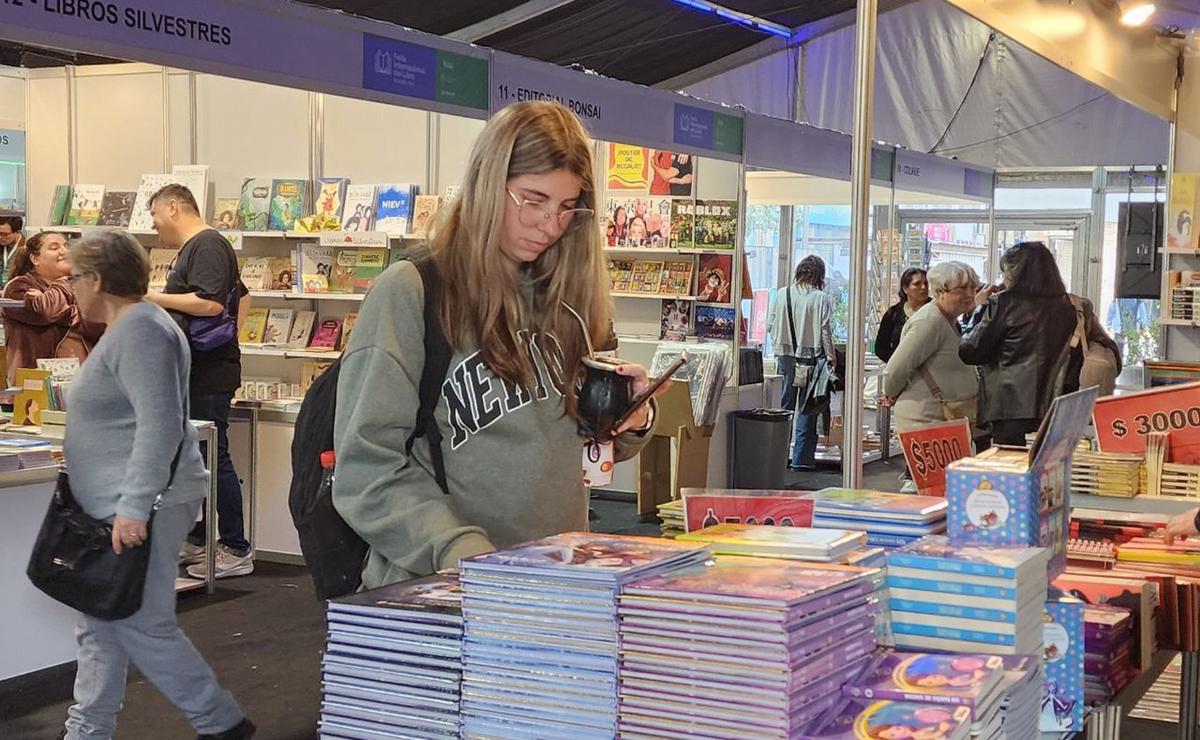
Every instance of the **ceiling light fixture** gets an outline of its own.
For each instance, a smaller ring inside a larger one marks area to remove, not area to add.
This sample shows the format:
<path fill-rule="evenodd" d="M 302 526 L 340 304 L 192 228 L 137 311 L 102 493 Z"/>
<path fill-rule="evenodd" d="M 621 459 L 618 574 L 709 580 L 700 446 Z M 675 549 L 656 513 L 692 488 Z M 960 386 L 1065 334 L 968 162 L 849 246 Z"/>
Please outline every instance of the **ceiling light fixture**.
<path fill-rule="evenodd" d="M 1118 0 L 1117 5 L 1120 15 L 1120 21 L 1123 25 L 1132 26 L 1141 26 L 1155 13 L 1156 8 L 1154 4 L 1145 0 Z"/>
<path fill-rule="evenodd" d="M 724 19 L 757 31 L 787 38 L 792 35 L 792 30 L 785 26 L 750 14 L 736 11 L 719 4 L 705 0 L 675 0 L 675 2 L 689 6 L 695 9 L 715 14 Z"/>

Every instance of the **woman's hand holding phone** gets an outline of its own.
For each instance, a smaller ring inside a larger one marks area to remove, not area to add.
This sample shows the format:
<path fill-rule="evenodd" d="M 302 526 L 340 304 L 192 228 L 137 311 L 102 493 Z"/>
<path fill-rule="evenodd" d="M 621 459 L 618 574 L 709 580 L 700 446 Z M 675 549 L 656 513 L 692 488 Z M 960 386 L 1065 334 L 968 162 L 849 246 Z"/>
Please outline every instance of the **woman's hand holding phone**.
<path fill-rule="evenodd" d="M 666 373 L 667 379 L 661 381 L 651 394 L 644 399 L 628 412 L 623 420 L 615 429 L 614 434 L 618 435 L 627 431 L 639 431 L 648 428 L 651 421 L 650 417 L 651 409 L 649 402 L 651 398 L 659 397 L 668 390 L 672 382 L 669 378 L 679 367 L 673 367 Z M 640 398 L 652 385 L 645 367 L 634 363 L 620 365 L 616 369 L 617 374 L 632 378 L 632 392 L 635 398 Z"/>

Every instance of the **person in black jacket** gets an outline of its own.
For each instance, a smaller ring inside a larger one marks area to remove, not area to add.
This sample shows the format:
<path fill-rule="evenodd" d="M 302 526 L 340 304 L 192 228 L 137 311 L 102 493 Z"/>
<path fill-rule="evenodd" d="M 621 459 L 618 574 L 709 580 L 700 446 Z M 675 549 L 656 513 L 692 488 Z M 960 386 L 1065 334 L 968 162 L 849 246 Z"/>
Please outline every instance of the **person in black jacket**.
<path fill-rule="evenodd" d="M 886 311 L 881 319 L 874 346 L 874 354 L 886 363 L 891 358 L 899 344 L 902 330 L 908 318 L 914 313 L 930 301 L 927 273 L 925 269 L 915 267 L 906 269 L 901 275 L 899 294 L 900 301 L 893 305 Z"/>
<path fill-rule="evenodd" d="M 991 424 L 992 441 L 997 444 L 1024 446 L 1026 434 L 1037 430 L 1052 400 L 1061 393 L 1064 386 L 1078 385 L 1078 379 L 1066 379 L 1069 344 L 1076 326 L 1076 314 L 1061 278 L 1052 253 L 1042 242 L 1019 242 L 1003 255 L 1000 265 L 1005 287 L 987 286 L 976 296 L 979 307 L 969 323 L 958 353 L 965 364 L 981 366 L 983 379 L 980 415 Z"/>

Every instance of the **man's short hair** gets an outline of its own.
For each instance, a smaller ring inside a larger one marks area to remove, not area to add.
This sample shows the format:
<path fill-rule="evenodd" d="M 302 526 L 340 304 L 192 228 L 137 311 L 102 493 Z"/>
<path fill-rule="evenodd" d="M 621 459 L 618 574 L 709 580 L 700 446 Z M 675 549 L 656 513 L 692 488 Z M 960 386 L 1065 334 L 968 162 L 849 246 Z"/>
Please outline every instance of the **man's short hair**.
<path fill-rule="evenodd" d="M 182 205 L 188 206 L 194 214 L 199 215 L 199 208 L 196 200 L 189 188 L 183 185 L 172 183 L 161 188 L 152 195 L 148 203 L 152 205 L 156 202 L 161 202 L 169 200 L 173 200 Z"/>
<path fill-rule="evenodd" d="M 18 216 L 0 216 L 0 224 L 7 224 L 13 233 L 22 231 L 24 224 L 23 218 Z"/>

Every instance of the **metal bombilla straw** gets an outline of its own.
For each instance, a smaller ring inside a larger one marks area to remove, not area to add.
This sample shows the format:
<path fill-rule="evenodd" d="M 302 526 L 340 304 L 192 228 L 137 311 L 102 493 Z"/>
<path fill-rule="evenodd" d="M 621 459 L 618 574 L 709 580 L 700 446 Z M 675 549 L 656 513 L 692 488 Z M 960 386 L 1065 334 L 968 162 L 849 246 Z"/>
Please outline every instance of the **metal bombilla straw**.
<path fill-rule="evenodd" d="M 590 333 L 588 326 L 580 314 L 568 304 L 564 301 L 560 301 L 561 305 L 569 311 L 576 319 L 580 324 L 587 347 L 589 359 L 595 359 L 595 352 L 591 342 Z"/>

